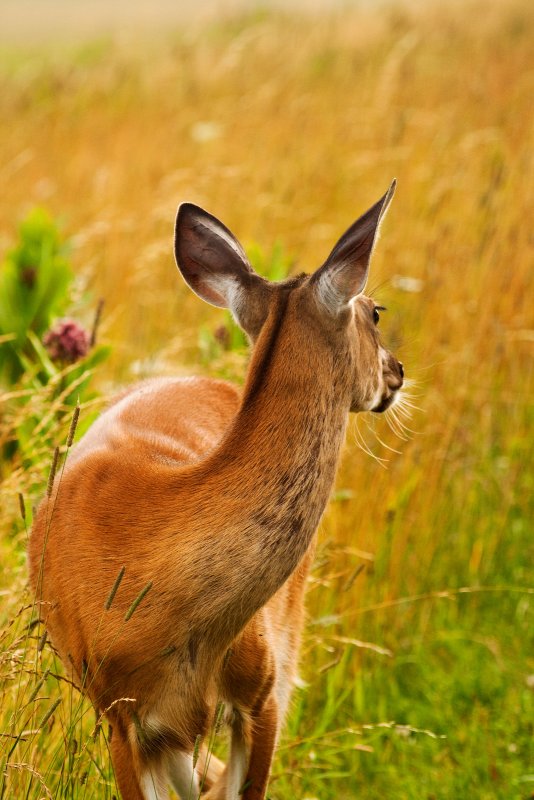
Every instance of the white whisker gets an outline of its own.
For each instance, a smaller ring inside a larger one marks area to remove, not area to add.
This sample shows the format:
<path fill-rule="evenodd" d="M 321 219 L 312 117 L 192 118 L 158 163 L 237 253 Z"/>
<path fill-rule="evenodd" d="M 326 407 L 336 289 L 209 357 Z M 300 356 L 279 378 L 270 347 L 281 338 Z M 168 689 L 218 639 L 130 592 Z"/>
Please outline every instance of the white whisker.
<path fill-rule="evenodd" d="M 401 413 L 402 415 L 411 420 L 416 412 L 424 411 L 417 406 L 404 404 L 402 405 L 398 405 L 395 409 L 396 411 Z"/>
<path fill-rule="evenodd" d="M 385 417 L 388 424 L 393 433 L 400 439 L 404 441 L 408 441 L 408 438 L 403 431 L 401 426 L 391 409 L 388 409 L 385 413 Z"/>
<path fill-rule="evenodd" d="M 412 415 L 406 406 L 411 404 L 407 403 L 403 393 L 398 392 L 394 402 L 390 408 L 386 411 L 388 422 L 392 430 L 399 436 L 406 441 L 410 436 L 416 433 L 403 421 L 402 416 L 406 419 L 411 420 Z"/>
<path fill-rule="evenodd" d="M 402 452 L 394 448 L 389 445 L 380 438 L 377 433 L 374 425 L 374 420 L 365 419 L 366 424 L 368 428 L 373 434 L 377 440 L 380 444 L 382 446 L 388 450 L 395 453 L 400 455 Z M 373 424 L 370 424 L 371 421 Z"/>
<path fill-rule="evenodd" d="M 355 424 L 353 429 L 354 433 L 354 438 L 356 443 L 360 449 L 379 463 L 383 467 L 385 468 L 387 464 L 389 460 L 378 456 L 370 449 L 365 440 L 359 428 L 358 421 L 359 423 L 358 416 L 355 419 Z"/>
<path fill-rule="evenodd" d="M 413 415 L 412 411 L 401 406 L 399 406 L 395 408 L 395 411 L 398 416 L 399 415 L 405 419 L 409 421 L 412 419 Z"/>
<path fill-rule="evenodd" d="M 408 407 L 413 409 L 417 411 L 421 411 L 422 410 L 420 407 L 413 403 L 409 400 L 405 398 L 403 398 L 399 404 L 399 407 L 403 407 L 404 408 Z"/>
<path fill-rule="evenodd" d="M 401 408 L 396 408 L 392 411 L 392 415 L 394 418 L 396 423 L 406 436 L 409 438 L 413 435 L 416 435 L 416 431 L 415 431 L 408 426 L 399 415 Z M 405 411 L 404 415 L 406 418 L 411 419 L 411 415 Z"/>

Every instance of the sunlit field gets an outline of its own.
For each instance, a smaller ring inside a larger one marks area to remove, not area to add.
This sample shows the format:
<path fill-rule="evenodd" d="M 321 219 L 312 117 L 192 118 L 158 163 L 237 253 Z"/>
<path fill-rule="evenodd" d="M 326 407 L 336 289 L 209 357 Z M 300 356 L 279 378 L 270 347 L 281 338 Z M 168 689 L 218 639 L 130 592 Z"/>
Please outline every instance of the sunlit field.
<path fill-rule="evenodd" d="M 248 357 L 224 313 L 201 302 L 184 284 L 173 263 L 172 244 L 176 205 L 187 198 L 219 217 L 240 238 L 258 269 L 271 277 L 318 268 L 341 233 L 397 179 L 399 185 L 373 258 L 368 291 L 386 309 L 380 324 L 384 340 L 405 365 L 408 403 L 397 417 L 362 415 L 351 423 L 335 490 L 321 526 L 317 560 L 310 580 L 299 686 L 273 768 L 270 800 L 376 798 L 399 800 L 526 800 L 534 797 L 534 573 L 533 368 L 534 6 L 529 1 L 469 2 L 386 6 L 318 15 L 256 11 L 125 37 L 110 35 L 75 44 L 4 45 L 0 55 L 0 265 L 17 240 L 19 223 L 35 205 L 46 209 L 70 244 L 68 256 L 75 275 L 68 314 L 90 329 L 99 300 L 104 300 L 98 337 L 109 349 L 84 378 L 79 434 L 114 391 L 149 375 L 203 373 L 243 381 Z M 33 507 L 45 492 L 55 445 L 63 458 L 77 387 L 67 397 L 68 375 L 58 372 L 46 383 L 23 371 L 0 388 L 0 763 L 0 799 L 110 799 L 117 794 L 108 757 L 107 728 L 70 685 L 40 625 L 27 584 L 26 547 Z M 0 348 L 7 344 L 10 332 L 0 330 Z"/>

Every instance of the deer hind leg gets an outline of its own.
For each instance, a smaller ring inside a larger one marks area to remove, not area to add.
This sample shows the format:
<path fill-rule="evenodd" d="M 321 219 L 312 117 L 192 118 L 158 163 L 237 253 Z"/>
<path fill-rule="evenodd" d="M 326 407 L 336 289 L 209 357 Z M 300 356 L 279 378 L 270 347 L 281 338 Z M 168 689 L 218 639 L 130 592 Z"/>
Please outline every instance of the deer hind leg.
<path fill-rule="evenodd" d="M 127 735 L 131 732 L 129 722 L 119 717 L 113 719 L 112 732 L 110 747 L 116 782 L 120 792 L 121 800 L 168 800 L 169 795 L 168 786 L 170 775 L 169 766 L 165 749 L 158 746 L 147 748 L 141 747 L 138 743 L 136 737 Z M 196 800 L 197 795 L 190 795 Z"/>
<path fill-rule="evenodd" d="M 122 800 L 166 800 L 167 794 L 164 786 L 161 786 L 161 776 L 157 774 L 152 775 L 152 771 L 148 765 L 141 763 L 139 751 L 129 740 L 127 733 L 120 724 L 113 724 L 110 747 L 116 782 L 119 789 Z"/>
<path fill-rule="evenodd" d="M 247 772 L 240 790 L 243 794 L 235 795 L 235 799 L 250 800 L 264 800 L 266 793 L 274 751 L 278 734 L 278 709 L 275 696 L 271 693 L 261 707 L 254 710 L 251 715 L 250 724 L 250 752 Z M 234 796 L 230 799 L 234 800 Z"/>
<path fill-rule="evenodd" d="M 232 726 L 231 747 L 228 763 L 217 782 L 213 785 L 206 795 L 202 795 L 202 800 L 264 800 L 278 731 L 278 717 L 276 701 L 271 694 L 260 708 L 245 716 L 236 713 Z"/>
<path fill-rule="evenodd" d="M 224 800 L 241 798 L 243 786 L 244 786 L 249 765 L 251 745 L 251 726 L 249 718 L 235 711 L 232 726 L 231 744 L 230 751 L 225 779 L 225 794 L 221 795 Z"/>
<path fill-rule="evenodd" d="M 229 757 L 226 766 L 221 761 L 204 749 L 198 764 L 198 768 L 201 774 L 203 768 L 208 779 L 203 782 L 203 789 L 208 791 L 200 796 L 204 800 L 241 800 L 243 787 L 248 768 L 250 745 L 250 724 L 248 720 L 236 712 L 231 727 L 231 740 Z M 211 784 L 209 780 L 215 778 Z"/>

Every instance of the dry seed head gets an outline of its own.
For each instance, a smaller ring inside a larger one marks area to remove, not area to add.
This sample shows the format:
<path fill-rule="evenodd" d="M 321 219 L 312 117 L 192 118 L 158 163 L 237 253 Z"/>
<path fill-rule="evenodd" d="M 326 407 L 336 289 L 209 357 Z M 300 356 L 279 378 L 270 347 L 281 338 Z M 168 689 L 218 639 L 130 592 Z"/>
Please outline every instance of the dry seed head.
<path fill-rule="evenodd" d="M 78 403 L 75 408 L 71 422 L 67 439 L 67 448 L 70 448 L 72 446 L 75 433 L 78 422 L 80 411 L 80 407 Z"/>
<path fill-rule="evenodd" d="M 365 570 L 366 566 L 364 563 L 358 565 L 349 577 L 343 589 L 344 593 L 350 590 L 358 576 Z"/>
<path fill-rule="evenodd" d="M 50 497 L 52 493 L 54 482 L 58 464 L 59 456 L 59 447 L 55 447 L 54 453 L 50 472 L 48 480 L 47 489 L 47 496 Z"/>
<path fill-rule="evenodd" d="M 26 520 L 26 515 L 24 499 L 22 493 L 18 493 L 19 504 L 21 516 L 24 521 Z"/>
<path fill-rule="evenodd" d="M 34 688 L 28 700 L 28 704 L 30 704 L 35 700 L 49 673 L 49 670 L 46 670 Z"/>
<path fill-rule="evenodd" d="M 45 628 L 39 640 L 37 649 L 38 653 L 41 653 L 45 646 L 47 639 L 47 632 Z"/>
<path fill-rule="evenodd" d="M 200 734 L 199 733 L 196 737 L 194 746 L 193 755 L 193 768 L 194 770 L 198 761 L 200 749 L 200 745 L 202 740 L 202 738 Z"/>
<path fill-rule="evenodd" d="M 27 632 L 30 633 L 36 626 L 40 624 L 41 621 L 39 617 L 37 617 L 32 620 L 29 623 L 27 628 Z"/>
<path fill-rule="evenodd" d="M 103 308 L 104 304 L 104 300 L 102 297 L 98 302 L 92 329 L 90 337 L 90 346 L 91 348 L 95 346 L 97 338 L 97 334 L 101 318 Z"/>
<path fill-rule="evenodd" d="M 119 587 L 125 572 L 125 566 L 122 566 L 116 578 L 111 590 L 105 603 L 105 609 L 109 610 L 112 604 L 117 591 Z"/>
<path fill-rule="evenodd" d="M 61 702 L 61 698 L 58 698 L 52 705 L 47 712 L 46 712 L 38 726 L 39 730 L 43 728 L 49 720 L 50 718 Z"/>
<path fill-rule="evenodd" d="M 220 729 L 225 709 L 225 705 L 224 702 L 219 702 L 217 707 L 215 724 L 215 728 L 218 732 Z"/>
<path fill-rule="evenodd" d="M 137 597 L 133 602 L 125 615 L 124 620 L 127 621 L 131 618 L 135 611 L 146 595 L 152 587 L 153 584 L 151 580 L 143 589 Z"/>
<path fill-rule="evenodd" d="M 93 741 L 96 741 L 99 735 L 102 728 L 102 720 L 98 719 L 95 726 L 92 736 L 93 737 Z M 109 739 L 111 738 L 111 734 L 110 733 Z"/>

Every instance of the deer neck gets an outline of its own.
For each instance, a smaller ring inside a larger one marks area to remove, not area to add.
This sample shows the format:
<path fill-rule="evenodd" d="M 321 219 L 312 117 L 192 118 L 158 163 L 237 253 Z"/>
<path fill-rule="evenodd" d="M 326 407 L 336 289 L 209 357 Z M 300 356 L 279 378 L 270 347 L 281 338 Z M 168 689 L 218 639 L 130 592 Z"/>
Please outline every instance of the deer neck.
<path fill-rule="evenodd" d="M 308 340 L 305 324 L 295 320 L 295 314 L 289 319 L 285 301 L 272 312 L 254 349 L 241 408 L 219 454 L 223 463 L 229 454 L 241 473 L 239 497 L 241 514 L 246 510 L 252 525 L 257 524 L 263 530 L 275 530 L 288 537 L 296 551 L 304 553 L 317 527 L 329 497 L 345 432 L 350 404 L 348 387 L 336 379 L 333 353 L 328 351 L 325 342 Z"/>
<path fill-rule="evenodd" d="M 220 653 L 283 585 L 297 568 L 309 548 L 330 494 L 350 406 L 349 390 L 335 379 L 334 358 L 311 343 L 303 348 L 307 332 L 294 326 L 282 302 L 270 315 L 254 348 L 241 408 L 217 450 L 191 470 L 189 476 L 196 491 L 196 504 L 211 509 L 211 520 L 204 527 L 199 545 L 211 554 L 205 561 L 202 584 L 194 595 L 196 606 L 202 613 L 193 610 L 191 626 L 203 632 L 212 649 L 217 645 Z M 214 587 L 212 592 L 204 590 L 206 586 Z M 190 490 L 182 483 L 186 496 Z"/>

